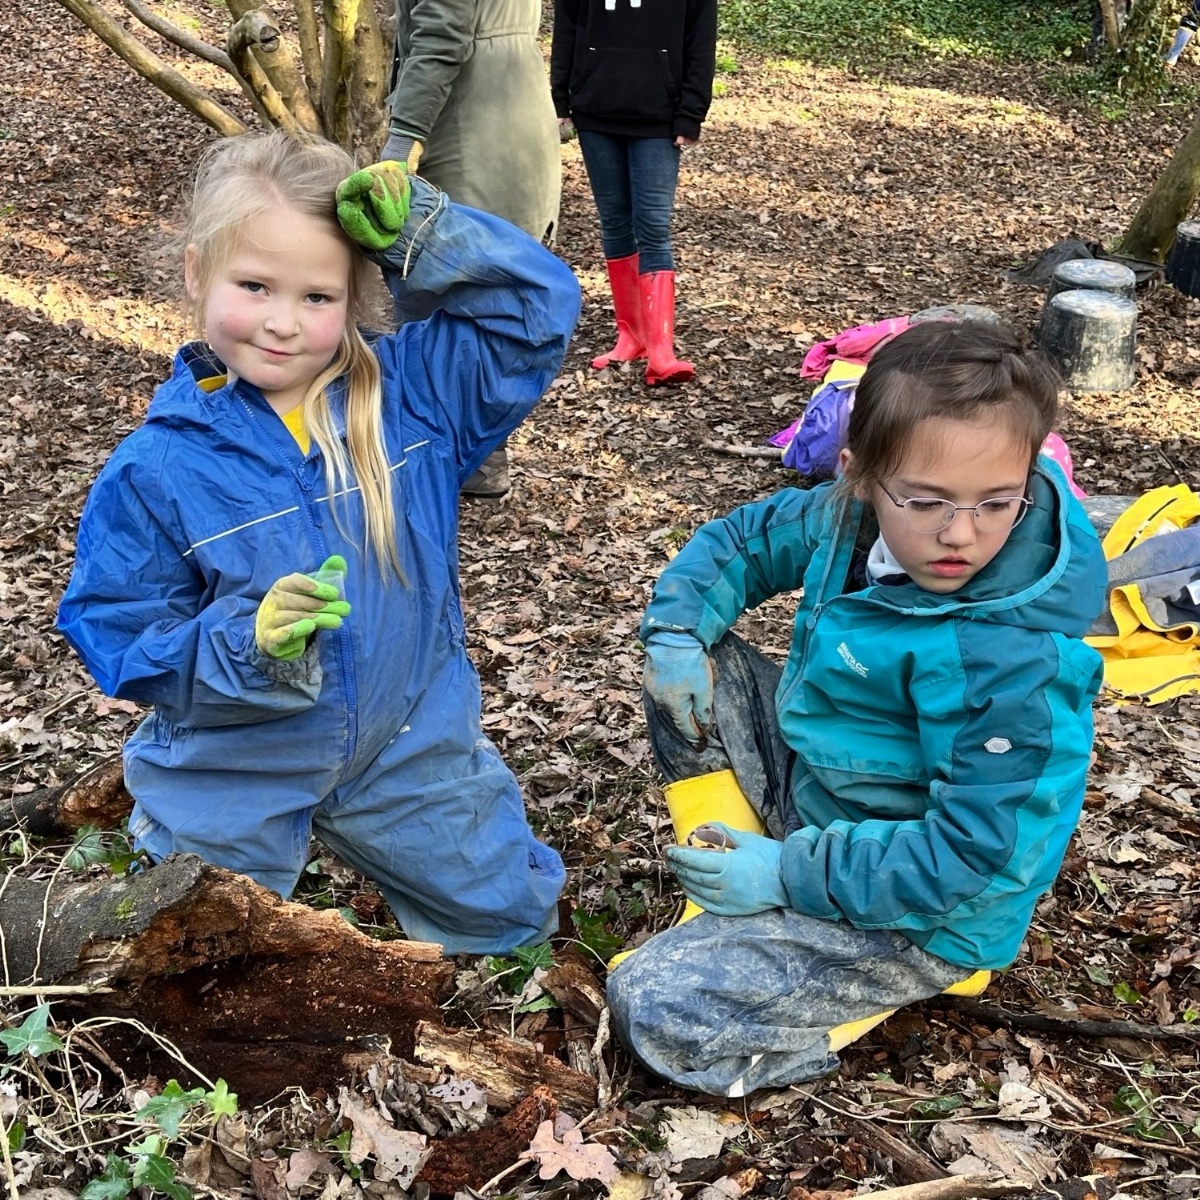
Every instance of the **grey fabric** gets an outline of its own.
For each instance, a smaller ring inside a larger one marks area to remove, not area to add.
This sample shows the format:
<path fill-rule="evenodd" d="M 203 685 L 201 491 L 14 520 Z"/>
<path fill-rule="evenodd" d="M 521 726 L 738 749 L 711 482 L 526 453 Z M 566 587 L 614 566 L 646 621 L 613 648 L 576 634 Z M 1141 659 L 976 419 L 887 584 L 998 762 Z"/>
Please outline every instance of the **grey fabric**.
<path fill-rule="evenodd" d="M 1200 609 L 1187 590 L 1188 585 L 1200 579 L 1200 523 L 1154 536 L 1109 561 L 1109 589 L 1136 582 L 1148 614 L 1160 627 L 1193 626 L 1200 624 Z M 1110 611 L 1107 607 L 1091 626 L 1090 634 L 1114 636 L 1119 632 Z"/>
<path fill-rule="evenodd" d="M 700 748 L 689 744 L 647 693 L 643 699 L 652 749 L 659 769 L 667 783 L 732 768 L 745 795 L 762 818 L 772 836 L 780 840 L 802 825 L 790 798 L 790 776 L 795 755 L 782 739 L 775 710 L 775 694 L 782 670 L 736 634 L 728 634 L 709 651 L 714 671 L 713 728 Z"/>
<path fill-rule="evenodd" d="M 741 1096 L 759 1088 L 784 1086 L 820 1077 L 836 1068 L 839 1059 L 829 1048 L 830 1029 L 938 994 L 971 972 L 926 953 L 900 934 L 819 920 L 791 910 L 778 909 L 751 916 L 719 917 L 704 913 L 653 937 L 618 966 L 608 980 L 608 1002 L 622 1040 L 649 1069 L 678 1085 L 717 1095 Z"/>
<path fill-rule="evenodd" d="M 419 167 L 420 174 L 448 194 L 453 201 L 499 215 L 539 239 L 551 238 L 558 219 L 561 184 L 561 168 L 558 127 L 537 35 L 540 16 L 539 0 L 397 0 L 397 31 L 390 106 L 392 130 L 411 133 L 426 146 Z"/>

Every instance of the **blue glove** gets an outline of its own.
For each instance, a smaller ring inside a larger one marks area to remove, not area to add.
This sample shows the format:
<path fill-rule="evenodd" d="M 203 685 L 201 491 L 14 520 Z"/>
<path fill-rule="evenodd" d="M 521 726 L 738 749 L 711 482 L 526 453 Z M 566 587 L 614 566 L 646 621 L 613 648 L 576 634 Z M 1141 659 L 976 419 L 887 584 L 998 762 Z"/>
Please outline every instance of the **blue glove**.
<path fill-rule="evenodd" d="M 657 706 L 665 711 L 680 734 L 690 743 L 700 743 L 712 723 L 713 679 L 711 662 L 701 642 L 689 634 L 660 630 L 647 639 L 643 686 Z"/>
<path fill-rule="evenodd" d="M 782 880 L 781 867 L 782 843 L 770 838 L 714 823 L 729 839 L 735 848 L 725 851 L 677 846 L 667 849 L 668 864 L 675 873 L 686 896 L 705 911 L 722 916 L 748 915 L 776 908 L 791 908 L 791 902 Z"/>

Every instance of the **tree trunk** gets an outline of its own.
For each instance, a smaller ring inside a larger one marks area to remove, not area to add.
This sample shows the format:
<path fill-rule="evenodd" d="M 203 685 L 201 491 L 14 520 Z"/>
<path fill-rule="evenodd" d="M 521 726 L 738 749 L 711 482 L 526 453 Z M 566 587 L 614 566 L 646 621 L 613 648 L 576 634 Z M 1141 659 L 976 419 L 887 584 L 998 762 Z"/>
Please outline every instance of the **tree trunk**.
<path fill-rule="evenodd" d="M 1106 42 L 1111 50 L 1117 50 L 1120 44 L 1120 32 L 1115 7 L 1114 0 L 1099 0 L 1099 4 Z"/>
<path fill-rule="evenodd" d="M 285 110 L 298 127 L 310 133 L 319 134 L 323 133 L 321 117 L 314 106 L 290 48 L 284 43 L 269 11 L 251 0 L 226 0 L 226 4 L 235 21 L 229 36 L 234 39 L 234 30 L 274 30 L 274 38 L 242 35 L 239 40 L 253 56 L 263 75 L 269 80 L 271 89 L 280 99 Z M 282 129 L 286 126 L 273 122 Z M 242 61 L 235 55 L 235 61 Z"/>
<path fill-rule="evenodd" d="M 1163 262 L 1174 238 L 1177 225 L 1187 217 L 1200 191 L 1200 117 L 1197 118 L 1141 204 L 1119 247 L 1121 254 Z"/>
<path fill-rule="evenodd" d="M 193 855 L 174 855 L 139 876 L 83 882 L 26 879 L 10 875 L 0 889 L 0 944 L 7 985 L 101 987 L 108 991 L 85 996 L 88 1014 L 134 1017 L 173 1041 L 196 1067 L 211 1078 L 223 1077 L 252 1104 L 292 1085 L 329 1088 L 350 1077 L 354 1050 L 383 1038 L 394 1054 L 411 1057 L 417 1023 L 438 1018 L 437 1004 L 453 982 L 454 968 L 433 943 L 375 941 L 348 925 L 340 915 L 285 901 L 246 877 L 206 864 Z M 150 1072 L 179 1075 L 178 1064 L 161 1061 L 130 1027 L 118 1025 L 97 1035 L 108 1053 L 134 1076 Z"/>
<path fill-rule="evenodd" d="M 168 65 L 120 25 L 95 0 L 59 0 L 62 5 L 86 25 L 119 56 L 144 77 L 182 106 L 223 135 L 230 136 L 245 132 L 245 126 L 235 115 Z"/>

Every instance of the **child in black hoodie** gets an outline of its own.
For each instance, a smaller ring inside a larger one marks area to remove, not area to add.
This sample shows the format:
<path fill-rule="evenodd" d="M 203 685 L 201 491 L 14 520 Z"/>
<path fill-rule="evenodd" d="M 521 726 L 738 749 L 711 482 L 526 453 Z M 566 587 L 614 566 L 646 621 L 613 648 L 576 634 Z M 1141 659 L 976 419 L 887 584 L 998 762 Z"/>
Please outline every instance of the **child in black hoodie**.
<path fill-rule="evenodd" d="M 670 238 L 670 224 L 682 147 L 696 143 L 710 103 L 715 60 L 717 0 L 556 0 L 551 69 L 551 91 L 564 140 L 576 129 L 601 223 L 601 231 L 618 332 L 616 347 L 592 361 L 597 370 L 614 362 L 647 359 L 646 382 L 651 386 L 693 380 L 693 365 L 674 357 L 675 274 Z"/>

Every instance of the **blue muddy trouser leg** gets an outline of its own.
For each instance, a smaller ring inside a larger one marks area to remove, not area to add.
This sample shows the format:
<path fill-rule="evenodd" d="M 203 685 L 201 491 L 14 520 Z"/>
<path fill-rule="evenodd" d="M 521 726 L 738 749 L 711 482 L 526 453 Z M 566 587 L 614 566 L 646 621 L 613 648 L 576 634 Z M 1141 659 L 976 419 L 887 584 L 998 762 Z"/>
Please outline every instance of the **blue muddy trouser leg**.
<path fill-rule="evenodd" d="M 819 1077 L 836 1068 L 838 1059 L 830 1046 L 830 1030 L 936 994 L 972 973 L 928 954 L 900 934 L 819 920 L 793 911 L 779 909 L 750 916 L 720 917 L 705 913 L 653 937 L 617 967 L 608 980 L 608 1001 L 621 1039 L 648 1068 L 676 1084 L 717 1095 L 740 1096 L 759 1088 L 783 1086 Z"/>
<path fill-rule="evenodd" d="M 505 954 L 520 946 L 543 942 L 557 930 L 557 899 L 566 877 L 559 854 L 537 840 L 529 826 L 516 779 L 487 739 L 480 737 L 469 752 L 432 753 L 415 760 L 404 758 L 403 738 L 394 739 L 364 773 L 338 790 L 313 816 L 314 832 L 341 858 L 376 881 L 408 937 L 442 943 L 446 953 Z"/>

